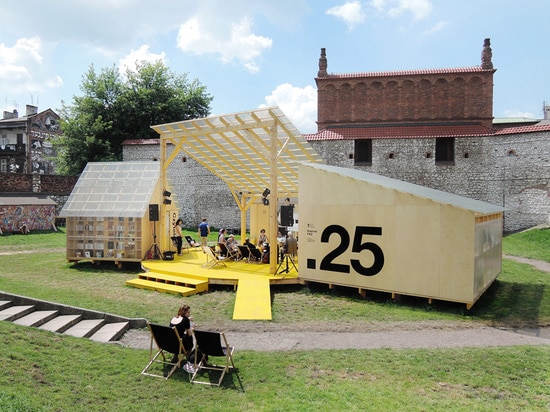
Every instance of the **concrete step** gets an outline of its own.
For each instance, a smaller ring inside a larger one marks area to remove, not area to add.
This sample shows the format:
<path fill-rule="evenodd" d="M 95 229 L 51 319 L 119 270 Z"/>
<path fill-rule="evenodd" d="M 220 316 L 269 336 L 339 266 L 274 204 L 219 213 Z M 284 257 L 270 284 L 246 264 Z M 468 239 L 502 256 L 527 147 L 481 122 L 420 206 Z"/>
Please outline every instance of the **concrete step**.
<path fill-rule="evenodd" d="M 41 311 L 35 311 L 16 320 L 12 323 L 24 326 L 29 326 L 36 327 L 41 325 L 55 318 L 58 314 L 58 310 L 45 310 Z"/>
<path fill-rule="evenodd" d="M 7 308 L 13 305 L 11 301 L 4 300 L 0 300 L 0 310 L 6 309 Z"/>
<path fill-rule="evenodd" d="M 0 311 L 0 320 L 13 321 L 26 315 L 36 310 L 34 305 L 23 305 L 21 306 L 11 306 L 7 308 Z"/>
<path fill-rule="evenodd" d="M 90 337 L 91 340 L 104 343 L 118 340 L 129 328 L 129 322 L 116 322 L 112 323 L 108 323 L 104 325 L 96 332 Z"/>
<path fill-rule="evenodd" d="M 86 319 L 82 320 L 73 326 L 63 332 L 66 335 L 77 337 L 90 337 L 106 323 L 104 319 Z"/>
<path fill-rule="evenodd" d="M 83 315 L 61 315 L 39 326 L 39 328 L 53 332 L 62 333 L 66 330 L 80 321 Z"/>

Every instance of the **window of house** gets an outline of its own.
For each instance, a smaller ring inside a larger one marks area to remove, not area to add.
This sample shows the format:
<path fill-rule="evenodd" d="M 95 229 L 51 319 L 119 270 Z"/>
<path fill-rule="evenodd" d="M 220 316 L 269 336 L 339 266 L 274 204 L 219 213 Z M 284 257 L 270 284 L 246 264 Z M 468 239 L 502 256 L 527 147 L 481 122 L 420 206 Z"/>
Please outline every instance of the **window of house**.
<path fill-rule="evenodd" d="M 454 162 L 454 138 L 437 138 L 436 141 L 435 159 L 436 163 L 439 162 Z"/>
<path fill-rule="evenodd" d="M 7 171 L 8 173 L 8 163 L 7 159 L 0 159 L 0 172 L 6 173 Z"/>
<path fill-rule="evenodd" d="M 18 145 L 22 145 L 23 143 L 23 134 L 21 133 L 17 133 L 17 143 Z"/>
<path fill-rule="evenodd" d="M 355 140 L 355 152 L 354 157 L 356 165 L 361 164 L 372 164 L 372 139 L 363 139 L 361 140 Z"/>

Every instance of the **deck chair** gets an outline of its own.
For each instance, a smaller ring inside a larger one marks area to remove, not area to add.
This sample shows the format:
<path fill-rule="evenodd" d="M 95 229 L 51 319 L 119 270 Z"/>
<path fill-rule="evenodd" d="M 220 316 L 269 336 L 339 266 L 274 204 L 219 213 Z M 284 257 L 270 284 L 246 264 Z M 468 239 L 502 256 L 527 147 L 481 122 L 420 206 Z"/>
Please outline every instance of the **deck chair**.
<path fill-rule="evenodd" d="M 213 267 L 218 266 L 226 267 L 224 261 L 227 258 L 223 256 L 219 256 L 215 254 L 214 253 L 210 247 L 204 245 L 203 250 L 206 254 L 207 262 L 202 266 L 205 268 L 209 269 Z"/>
<path fill-rule="evenodd" d="M 200 242 L 195 241 L 192 237 L 187 235 L 185 238 L 189 247 L 193 247 L 200 248 L 201 246 Z"/>
<path fill-rule="evenodd" d="M 165 379 L 169 379 L 174 372 L 184 363 L 187 361 L 187 354 L 181 338 L 176 328 L 172 327 L 149 323 L 147 323 L 151 335 L 150 350 L 150 359 L 148 363 L 141 373 L 143 375 L 157 377 Z M 161 375 L 148 371 L 154 364 L 162 364 L 163 368 L 169 367 L 171 368 L 168 372 Z M 157 345 L 157 351 L 153 356 L 153 342 Z M 177 362 L 173 364 L 172 359 L 177 354 Z"/>
<path fill-rule="evenodd" d="M 196 341 L 194 366 L 195 370 L 191 378 L 191 382 L 196 383 L 216 386 L 220 386 L 226 373 L 231 370 L 235 369 L 233 358 L 233 353 L 235 348 L 229 345 L 224 332 L 215 332 L 194 330 L 194 334 Z M 207 364 L 206 359 L 211 360 L 212 357 L 223 357 L 224 359 L 221 365 Z M 216 383 L 216 376 L 211 376 L 208 372 L 208 380 L 204 380 L 203 373 L 207 371 L 214 371 L 220 374 L 219 378 Z M 200 357 L 199 350 L 202 355 Z"/>
<path fill-rule="evenodd" d="M 252 260 L 260 262 L 262 261 L 262 254 L 261 250 L 255 247 L 248 247 L 247 245 L 248 250 L 249 248 L 250 259 L 248 260 Z"/>
<path fill-rule="evenodd" d="M 242 245 L 238 245 L 238 248 L 240 252 L 241 257 L 247 261 L 248 263 L 250 256 L 250 252 L 247 246 Z"/>
<path fill-rule="evenodd" d="M 237 260 L 238 256 L 239 258 L 239 253 L 235 250 L 229 250 L 225 244 L 221 243 L 218 244 L 221 252 L 221 255 L 226 257 L 228 259 L 232 259 Z"/>

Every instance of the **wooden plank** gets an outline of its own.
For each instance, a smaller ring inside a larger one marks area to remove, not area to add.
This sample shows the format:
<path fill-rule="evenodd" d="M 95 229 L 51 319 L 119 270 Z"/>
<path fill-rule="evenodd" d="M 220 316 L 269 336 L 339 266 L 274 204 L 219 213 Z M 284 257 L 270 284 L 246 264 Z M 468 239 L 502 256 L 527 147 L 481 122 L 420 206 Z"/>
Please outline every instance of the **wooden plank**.
<path fill-rule="evenodd" d="M 130 286 L 163 292 L 169 293 L 180 294 L 184 296 L 188 296 L 200 292 L 200 290 L 193 288 L 182 286 L 174 285 L 147 280 L 141 279 L 133 279 L 125 282 L 126 286 Z"/>
<path fill-rule="evenodd" d="M 271 307 L 270 283 L 268 278 L 252 278 L 250 279 L 240 279 L 238 285 L 233 315 L 234 320 L 272 320 Z"/>

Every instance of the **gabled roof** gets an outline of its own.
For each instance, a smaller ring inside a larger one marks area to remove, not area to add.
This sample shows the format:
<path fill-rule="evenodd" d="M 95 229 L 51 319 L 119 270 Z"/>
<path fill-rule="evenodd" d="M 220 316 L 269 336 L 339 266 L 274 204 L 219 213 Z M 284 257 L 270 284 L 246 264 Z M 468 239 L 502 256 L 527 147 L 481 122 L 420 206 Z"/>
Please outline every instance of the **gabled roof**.
<path fill-rule="evenodd" d="M 306 161 L 316 163 L 323 161 L 278 107 L 268 107 L 249 111 L 152 126 L 161 136 L 161 141 L 165 140 L 176 146 L 175 154 L 180 149 L 186 153 L 221 179 L 235 192 L 259 194 L 267 188 L 271 188 L 272 176 L 276 175 L 278 195 L 289 195 L 298 193 L 298 163 Z"/>
<path fill-rule="evenodd" d="M 550 131 L 550 123 L 538 123 L 540 124 L 533 125 L 523 126 L 504 128 L 499 130 L 495 132 L 495 135 L 503 135 L 514 134 L 527 133 L 546 132 Z"/>
<path fill-rule="evenodd" d="M 88 163 L 81 175 L 61 212 L 59 217 L 144 217 L 160 176 L 160 162 L 133 161 L 135 162 L 95 162 Z"/>

